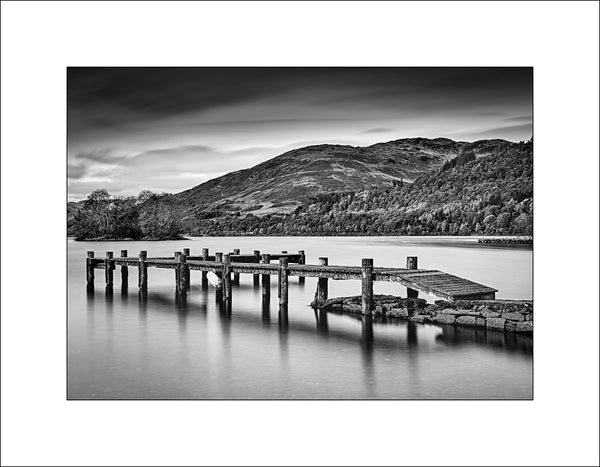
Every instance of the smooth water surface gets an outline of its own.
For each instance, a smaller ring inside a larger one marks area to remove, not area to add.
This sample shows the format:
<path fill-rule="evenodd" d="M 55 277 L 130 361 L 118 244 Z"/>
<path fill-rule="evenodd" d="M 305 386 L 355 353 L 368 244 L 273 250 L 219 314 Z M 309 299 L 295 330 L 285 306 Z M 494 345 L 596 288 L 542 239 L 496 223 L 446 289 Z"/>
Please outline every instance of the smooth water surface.
<path fill-rule="evenodd" d="M 512 398 L 527 399 L 532 397 L 532 338 L 468 328 L 396 322 L 374 322 L 353 316 L 316 312 L 308 306 L 314 295 L 317 278 L 308 278 L 300 285 L 297 277 L 290 277 L 288 318 L 278 313 L 276 277 L 272 277 L 270 302 L 263 303 L 260 287 L 254 287 L 252 275 L 240 275 L 240 286 L 234 286 L 231 311 L 224 310 L 215 300 L 215 290 L 201 288 L 199 271 L 191 271 L 191 286 L 186 305 L 176 304 L 174 270 L 149 268 L 148 296 L 140 297 L 137 290 L 137 268 L 129 267 L 129 290 L 121 290 L 119 266 L 114 272 L 115 287 L 112 296 L 105 296 L 103 270 L 96 270 L 95 293 L 86 295 L 85 262 L 86 250 L 92 250 L 101 258 L 107 249 L 118 256 L 123 248 L 133 257 L 141 250 L 148 250 L 148 256 L 168 256 L 189 247 L 193 256 L 205 248 L 226 253 L 240 247 L 242 253 L 306 250 L 307 264 L 316 264 L 319 256 L 329 257 L 329 264 L 359 265 L 362 257 L 372 257 L 376 266 L 404 267 L 407 256 L 419 256 L 419 268 L 442 270 L 498 289 L 497 298 L 530 299 L 532 294 L 532 247 L 493 247 L 477 245 L 475 238 L 361 237 L 204 237 L 181 241 L 149 242 L 68 242 L 69 305 L 68 312 L 68 397 L 72 399 L 317 398 L 409 398 Z M 360 294 L 360 281 L 329 281 L 329 297 Z M 405 296 L 407 290 L 397 283 L 375 283 L 375 292 Z M 420 294 L 429 301 L 437 298 Z"/>

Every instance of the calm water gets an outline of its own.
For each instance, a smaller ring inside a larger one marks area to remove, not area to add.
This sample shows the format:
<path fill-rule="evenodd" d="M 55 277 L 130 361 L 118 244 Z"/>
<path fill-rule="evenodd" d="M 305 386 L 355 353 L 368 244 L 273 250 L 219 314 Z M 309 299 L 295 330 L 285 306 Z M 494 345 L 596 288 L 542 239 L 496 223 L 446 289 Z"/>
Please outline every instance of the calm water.
<path fill-rule="evenodd" d="M 395 237 L 234 238 L 195 238 L 188 241 L 158 242 L 75 242 L 69 239 L 68 396 L 73 399 L 291 398 L 530 398 L 532 394 L 532 338 L 449 326 L 371 322 L 352 316 L 315 312 L 308 306 L 314 295 L 317 279 L 308 277 L 302 286 L 296 277 L 290 277 L 288 320 L 279 318 L 276 283 L 273 277 L 270 306 L 262 303 L 261 290 L 254 287 L 251 275 L 240 275 L 240 286 L 234 286 L 231 313 L 225 312 L 216 303 L 214 289 L 202 290 L 199 271 L 191 271 L 191 288 L 185 308 L 175 304 L 174 271 L 150 268 L 147 300 L 140 300 L 137 291 L 137 268 L 129 268 L 129 291 L 121 292 L 119 266 L 115 271 L 114 297 L 105 298 L 103 270 L 97 270 L 94 296 L 86 295 L 84 252 L 94 250 L 99 258 L 112 249 L 117 257 L 123 248 L 132 256 L 145 249 L 150 256 L 168 256 L 188 246 L 195 255 L 205 246 L 212 252 L 239 249 L 244 253 L 306 250 L 307 264 L 316 263 L 319 256 L 329 256 L 329 264 L 359 264 L 362 257 L 374 257 L 375 266 L 404 266 L 406 256 L 418 256 L 420 268 L 440 269 L 499 289 L 497 298 L 530 299 L 532 294 L 532 253 L 530 248 L 482 247 L 473 239 L 438 239 Z M 329 297 L 360 294 L 360 281 L 329 281 Z M 406 289 L 396 283 L 375 283 L 375 293 L 406 294 Z M 419 295 L 433 301 L 435 297 Z"/>

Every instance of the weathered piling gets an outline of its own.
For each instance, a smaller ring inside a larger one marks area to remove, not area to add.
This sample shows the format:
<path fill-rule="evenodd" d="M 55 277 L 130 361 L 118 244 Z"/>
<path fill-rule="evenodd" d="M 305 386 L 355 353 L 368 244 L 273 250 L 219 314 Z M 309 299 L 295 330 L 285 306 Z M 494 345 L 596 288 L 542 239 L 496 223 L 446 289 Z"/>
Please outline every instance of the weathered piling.
<path fill-rule="evenodd" d="M 180 281 L 179 274 L 180 274 L 180 270 L 178 266 L 176 267 L 175 268 L 175 280 L 176 288 L 178 288 L 178 285 Z M 180 251 L 176 251 L 175 253 L 174 251 L 174 258 L 176 263 L 178 263 L 178 257 L 182 254 Z"/>
<path fill-rule="evenodd" d="M 373 258 L 362 258 L 362 274 L 361 272 L 362 279 L 362 313 L 366 315 L 370 315 L 373 305 Z"/>
<path fill-rule="evenodd" d="M 190 281 L 190 271 L 189 267 L 187 267 L 186 272 L 186 276 L 185 281 L 186 279 L 186 283 L 187 291 L 188 289 L 189 291 L 191 282 Z M 186 259 L 190 257 L 190 248 L 184 248 L 183 251 L 183 253 L 186 257 Z"/>
<path fill-rule="evenodd" d="M 223 283 L 221 288 L 216 288 L 215 291 L 215 295 L 218 302 L 222 301 L 223 297 L 224 289 L 224 285 Z M 223 253 L 221 252 L 215 252 L 215 262 L 223 263 Z M 219 275 L 220 275 L 222 280 L 223 280 L 222 273 L 222 267 L 221 265 L 221 269 L 218 274 Z"/>
<path fill-rule="evenodd" d="M 259 250 L 254 250 L 253 255 L 254 253 L 254 262 L 256 263 L 260 263 L 261 258 L 261 254 Z M 260 275 L 258 274 L 253 274 L 253 282 L 254 286 L 259 286 L 260 284 Z"/>
<path fill-rule="evenodd" d="M 147 292 L 148 278 L 148 268 L 146 260 L 147 258 L 147 251 L 143 250 L 139 252 L 138 275 L 138 284 L 140 292 Z"/>
<path fill-rule="evenodd" d="M 222 275 L 224 299 L 228 301 L 231 299 L 232 290 L 231 286 L 232 284 L 230 268 L 231 268 L 231 259 L 229 254 L 223 255 Z"/>
<path fill-rule="evenodd" d="M 279 306 L 287 308 L 288 302 L 288 258 L 279 258 L 279 266 L 278 275 L 280 287 L 279 300 Z"/>
<path fill-rule="evenodd" d="M 414 256 L 407 256 L 406 261 L 406 268 L 409 269 L 418 269 L 418 257 Z M 410 298 L 418 298 L 418 291 L 407 287 L 407 297 Z"/>
<path fill-rule="evenodd" d="M 201 280 L 202 288 L 206 288 L 208 286 L 207 271 L 202 271 L 201 276 Z M 203 248 L 202 251 L 202 260 L 204 261 L 208 261 L 209 253 L 209 249 L 207 248 Z"/>
<path fill-rule="evenodd" d="M 327 300 L 328 296 L 328 279 L 325 277 L 319 277 L 317 285 L 317 300 L 320 301 Z M 328 257 L 319 257 L 319 265 L 328 265 Z"/>
<path fill-rule="evenodd" d="M 128 286 L 128 266 L 122 264 L 121 269 L 121 288 L 122 292 L 126 293 Z M 128 254 L 127 250 L 121 250 L 120 254 L 121 258 L 125 258 L 129 255 Z"/>
<path fill-rule="evenodd" d="M 240 276 L 239 273 L 233 273 L 233 284 L 235 285 L 239 285 L 240 280 Z M 240 253 L 240 249 L 234 249 L 233 252 L 234 255 L 239 255 Z"/>
<path fill-rule="evenodd" d="M 262 295 L 265 296 L 269 296 L 270 294 L 270 274 L 262 274 Z M 261 258 L 262 258 L 261 262 L 263 263 L 261 264 L 269 264 L 270 262 L 270 254 L 262 254 Z"/>
<path fill-rule="evenodd" d="M 113 284 L 113 274 L 114 264 L 111 260 L 113 259 L 113 251 L 106 251 L 105 264 L 105 280 L 107 288 L 112 288 Z"/>
<path fill-rule="evenodd" d="M 94 269 L 94 252 L 92 251 L 88 251 L 87 253 L 86 266 L 86 279 L 88 287 L 88 289 L 94 287 L 94 280 L 95 276 Z"/>
<path fill-rule="evenodd" d="M 177 257 L 177 268 L 178 274 L 177 289 L 177 293 L 180 295 L 186 295 L 188 290 L 187 283 L 187 277 L 189 272 L 189 268 L 187 264 L 187 256 L 181 252 Z"/>
<path fill-rule="evenodd" d="M 298 253 L 300 256 L 300 258 L 298 264 L 303 265 L 305 264 L 305 251 L 303 250 L 299 250 Z M 298 281 L 300 284 L 304 284 L 305 282 L 305 277 L 303 276 L 299 276 Z"/>

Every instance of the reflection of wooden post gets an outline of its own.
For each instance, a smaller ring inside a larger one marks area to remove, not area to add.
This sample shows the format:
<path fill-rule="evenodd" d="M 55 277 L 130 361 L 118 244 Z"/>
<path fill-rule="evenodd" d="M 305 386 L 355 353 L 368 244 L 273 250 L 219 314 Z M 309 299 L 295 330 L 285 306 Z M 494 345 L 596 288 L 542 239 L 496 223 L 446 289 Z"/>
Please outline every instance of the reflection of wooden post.
<path fill-rule="evenodd" d="M 233 284 L 235 285 L 239 285 L 239 273 L 233 273 Z M 240 253 L 240 249 L 234 249 L 233 251 L 234 255 L 239 255 Z"/>
<path fill-rule="evenodd" d="M 188 265 L 185 269 L 186 271 L 186 276 L 185 278 L 187 290 L 191 289 L 190 288 L 190 270 Z M 190 254 L 190 250 L 189 248 L 185 248 L 183 249 L 183 253 L 186 257 L 186 261 L 188 257 L 189 259 Z"/>
<path fill-rule="evenodd" d="M 270 296 L 270 274 L 262 274 L 262 295 L 265 296 Z M 270 254 L 262 254 L 262 264 L 269 264 L 270 262 Z"/>
<path fill-rule="evenodd" d="M 204 288 L 208 287 L 207 271 L 202 271 L 201 281 L 203 289 Z M 202 251 L 202 257 L 203 261 L 208 261 L 209 252 L 209 248 L 203 248 Z"/>
<path fill-rule="evenodd" d="M 108 288 L 112 288 L 113 284 L 113 271 L 114 265 L 111 261 L 113 257 L 113 252 L 111 251 L 106 251 L 105 266 L 105 275 L 106 287 Z"/>
<path fill-rule="evenodd" d="M 325 277 L 319 277 L 317 287 L 317 298 L 319 304 L 321 302 L 328 299 L 328 279 Z M 328 257 L 319 257 L 319 265 L 328 265 Z"/>
<path fill-rule="evenodd" d="M 128 284 L 128 266 L 122 264 L 121 269 L 121 286 L 122 290 L 127 290 Z M 128 254 L 127 250 L 121 250 L 120 254 L 121 258 L 127 258 Z"/>
<path fill-rule="evenodd" d="M 94 274 L 94 252 L 92 251 L 88 251 L 87 253 L 86 266 L 86 277 L 88 288 L 93 287 L 95 275 Z"/>
<path fill-rule="evenodd" d="M 139 254 L 138 275 L 139 281 L 139 287 L 140 291 L 145 292 L 147 291 L 148 274 L 147 273 L 147 265 L 146 261 L 147 257 L 147 251 L 142 250 Z"/>
<path fill-rule="evenodd" d="M 366 315 L 370 315 L 371 313 L 373 302 L 373 258 L 363 258 L 362 261 L 362 313 Z"/>
<path fill-rule="evenodd" d="M 409 269 L 418 269 L 418 257 L 414 256 L 408 256 L 407 259 L 406 268 Z M 407 297 L 410 298 L 418 298 L 418 291 L 410 288 L 407 288 Z"/>
<path fill-rule="evenodd" d="M 261 257 L 260 251 L 258 250 L 254 250 L 254 262 L 256 263 L 260 263 Z M 260 283 L 260 275 L 258 274 L 254 274 L 253 277 L 253 282 L 254 286 L 258 286 Z"/>
<path fill-rule="evenodd" d="M 231 298 L 232 289 L 231 284 L 232 286 L 230 269 L 231 262 L 230 255 L 226 253 L 223 257 L 222 277 L 224 292 L 224 297 L 226 301 L 229 301 Z"/>
<path fill-rule="evenodd" d="M 279 258 L 279 269 L 278 273 L 280 286 L 280 294 L 279 301 L 280 307 L 287 307 L 288 303 L 288 258 Z"/>
<path fill-rule="evenodd" d="M 298 264 L 303 265 L 305 264 L 305 251 L 303 250 L 299 250 L 298 252 L 300 256 Z M 305 277 L 300 275 L 298 280 L 300 284 L 304 284 L 305 282 Z"/>

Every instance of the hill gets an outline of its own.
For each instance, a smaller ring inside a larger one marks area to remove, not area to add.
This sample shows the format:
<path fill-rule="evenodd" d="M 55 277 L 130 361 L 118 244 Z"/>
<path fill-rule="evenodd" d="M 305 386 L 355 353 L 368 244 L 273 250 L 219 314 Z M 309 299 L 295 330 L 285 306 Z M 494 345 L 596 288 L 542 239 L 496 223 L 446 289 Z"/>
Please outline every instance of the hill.
<path fill-rule="evenodd" d="M 413 183 L 400 183 L 388 172 L 380 171 L 390 177 L 366 189 L 340 191 L 315 194 L 289 214 L 270 214 L 259 216 L 252 213 L 243 214 L 239 212 L 211 218 L 189 218 L 187 228 L 192 234 L 216 235 L 489 235 L 531 235 L 533 226 L 533 142 L 511 143 L 503 141 L 467 143 L 456 143 L 449 140 L 420 140 L 386 143 L 390 159 L 399 160 L 405 157 L 411 162 L 420 155 L 431 157 L 429 166 L 438 167 L 415 177 Z M 412 156 L 406 156 L 397 148 L 406 148 L 414 143 Z M 407 164 L 415 171 L 402 173 L 417 175 L 419 165 Z M 327 178 L 330 174 L 324 171 L 322 177 Z"/>
<path fill-rule="evenodd" d="M 486 140 L 473 143 L 457 142 L 443 138 L 431 139 L 414 138 L 397 140 L 365 147 L 357 147 L 344 145 L 320 145 L 304 147 L 290 151 L 251 168 L 230 173 L 174 195 L 175 200 L 181 205 L 190 221 L 218 217 L 228 213 L 252 213 L 260 216 L 268 214 L 291 212 L 317 194 L 341 191 L 355 191 L 390 184 L 402 180 L 409 184 L 423 174 L 442 167 L 445 163 L 466 152 L 482 157 L 493 153 L 506 142 L 502 140 Z"/>

